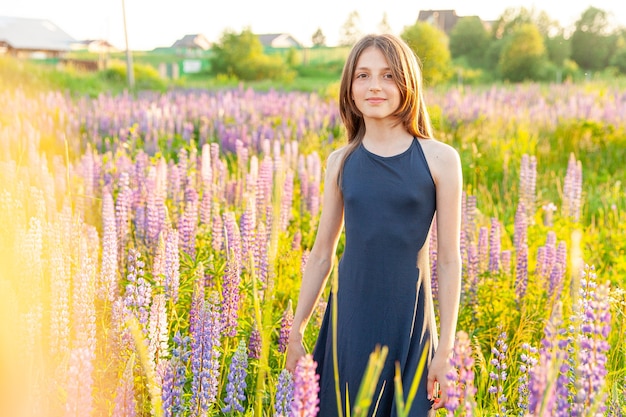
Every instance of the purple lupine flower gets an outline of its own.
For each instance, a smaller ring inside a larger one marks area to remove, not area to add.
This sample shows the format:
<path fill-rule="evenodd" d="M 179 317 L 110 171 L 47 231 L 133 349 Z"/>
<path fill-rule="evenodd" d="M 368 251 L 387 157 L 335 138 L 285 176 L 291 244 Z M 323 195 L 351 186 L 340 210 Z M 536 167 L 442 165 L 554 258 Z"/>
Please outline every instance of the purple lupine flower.
<path fill-rule="evenodd" d="M 249 355 L 251 359 L 260 359 L 261 355 L 262 343 L 261 335 L 255 323 L 250 334 L 248 346 Z"/>
<path fill-rule="evenodd" d="M 169 226 L 166 228 L 165 245 L 164 268 L 164 289 L 166 298 L 174 303 L 178 302 L 180 279 L 180 269 L 179 238 L 178 231 Z"/>
<path fill-rule="evenodd" d="M 552 270 L 549 277 L 548 286 L 548 299 L 553 300 L 559 298 L 563 287 L 564 267 L 558 263 L 554 263 Z"/>
<path fill-rule="evenodd" d="M 437 256 L 437 231 L 436 216 L 432 222 L 430 233 L 429 246 L 430 255 L 431 271 L 431 284 L 432 292 L 434 299 L 438 299 L 438 279 Z"/>
<path fill-rule="evenodd" d="M 267 283 L 269 271 L 269 236 L 266 225 L 263 223 L 259 223 L 256 235 L 255 253 L 256 273 L 259 280 L 262 284 L 262 289 L 264 289 Z"/>
<path fill-rule="evenodd" d="M 281 198 L 281 202 L 279 224 L 280 230 L 284 231 L 288 229 L 287 228 L 292 217 L 293 200 L 294 182 L 294 172 L 290 169 L 286 171 L 283 188 L 283 193 Z"/>
<path fill-rule="evenodd" d="M 570 417 L 574 415 L 571 409 L 570 377 L 573 373 L 574 369 L 572 365 L 574 361 L 572 354 L 574 353 L 573 344 L 572 330 L 571 326 L 569 330 L 565 329 L 559 329 L 559 338 L 557 342 L 558 349 L 556 353 L 556 358 L 559 365 L 558 375 L 556 381 L 556 387 L 555 391 L 556 399 L 556 417 Z"/>
<path fill-rule="evenodd" d="M 231 337 L 236 337 L 239 317 L 240 295 L 240 289 L 241 277 L 235 256 L 231 253 L 227 260 L 226 266 L 224 271 L 222 287 L 222 296 L 223 300 L 222 307 L 222 329 L 225 335 Z"/>
<path fill-rule="evenodd" d="M 220 370 L 219 358 L 220 350 L 221 323 L 217 294 L 213 292 L 208 300 L 197 300 L 193 307 L 199 309 L 193 312 L 194 320 L 190 323 L 191 345 L 192 396 L 190 407 L 190 415 L 194 417 L 204 416 L 211 405 L 216 401 Z"/>
<path fill-rule="evenodd" d="M 458 331 L 453 353 L 450 359 L 450 363 L 453 368 L 446 376 L 448 383 L 448 399 L 445 406 L 449 413 L 454 414 L 457 409 L 462 409 L 466 417 L 472 416 L 476 405 L 475 398 L 476 388 L 474 385 L 474 360 L 469 337 L 467 333 L 463 331 Z"/>
<path fill-rule="evenodd" d="M 131 248 L 128 257 L 128 267 L 127 282 L 124 298 L 125 308 L 130 312 L 135 315 L 145 334 L 147 330 L 149 311 L 149 306 L 151 302 L 152 294 L 152 289 L 149 283 L 144 277 L 144 263 L 141 257 L 141 253 L 136 250 Z"/>
<path fill-rule="evenodd" d="M 562 206 L 563 216 L 572 220 L 578 223 L 581 213 L 582 206 L 581 202 L 582 198 L 582 162 L 576 159 L 573 153 L 571 153 L 568 161 L 568 165 L 564 181 L 563 189 Z"/>
<path fill-rule="evenodd" d="M 530 370 L 537 365 L 537 349 L 529 344 L 524 342 L 521 347 L 523 351 L 520 355 L 521 363 L 519 367 L 518 392 L 518 400 L 517 404 L 519 408 L 519 417 L 525 416 L 528 410 L 529 392 L 529 380 Z"/>
<path fill-rule="evenodd" d="M 504 384 L 507 378 L 507 372 L 506 353 L 508 349 L 506 342 L 507 335 L 505 331 L 501 331 L 496 342 L 496 346 L 492 346 L 492 358 L 490 363 L 494 368 L 494 370 L 490 372 L 490 378 L 493 382 L 493 385 L 489 386 L 488 393 L 495 395 L 496 401 L 498 405 L 498 413 L 495 414 L 495 417 L 506 416 L 507 414 L 506 403 L 507 399 L 504 393 Z"/>
<path fill-rule="evenodd" d="M 156 369 L 156 365 L 168 356 L 168 327 L 165 295 L 162 293 L 154 295 L 152 304 L 150 310 L 148 329 L 148 358 L 150 363 L 154 365 L 154 369 Z"/>
<path fill-rule="evenodd" d="M 228 377 L 228 383 L 226 389 L 226 397 L 224 401 L 226 405 L 222 408 L 222 412 L 227 413 L 236 411 L 241 412 L 245 411 L 242 403 L 246 400 L 245 390 L 247 385 L 246 382 L 248 362 L 248 355 L 246 345 L 244 341 L 240 340 L 230 365 Z"/>
<path fill-rule="evenodd" d="M 491 218 L 491 228 L 489 238 L 489 264 L 488 268 L 490 273 L 495 274 L 499 273 L 501 268 L 500 263 L 501 240 L 500 233 L 500 226 L 498 222 L 497 218 Z"/>
<path fill-rule="evenodd" d="M 124 254 L 130 234 L 130 225 L 132 209 L 133 192 L 130 186 L 130 179 L 127 172 L 123 172 L 120 176 L 119 182 L 120 186 L 115 205 L 116 224 L 118 251 L 118 263 L 122 268 L 124 265 Z"/>
<path fill-rule="evenodd" d="M 288 341 L 294 317 L 291 298 L 290 300 L 289 299 L 287 307 L 283 313 L 279 335 L 278 346 L 278 353 L 285 353 L 287 349 Z"/>
<path fill-rule="evenodd" d="M 516 250 L 519 250 L 520 246 L 527 243 L 527 223 L 525 210 L 523 204 L 520 203 L 517 208 L 515 216 L 514 225 L 514 246 Z"/>
<path fill-rule="evenodd" d="M 166 230 L 162 230 L 160 234 L 159 233 L 158 243 L 154 249 L 153 261 L 152 266 L 152 276 L 156 287 L 161 287 L 164 285 L 165 271 L 165 252 L 166 248 L 165 239 Z"/>
<path fill-rule="evenodd" d="M 469 305 L 475 306 L 478 301 L 478 274 L 479 276 L 478 267 L 479 260 L 478 257 L 478 249 L 476 243 L 470 243 L 467 249 L 468 258 L 467 261 L 467 282 L 465 286 L 466 288 L 465 294 L 466 294 Z"/>
<path fill-rule="evenodd" d="M 57 225 L 54 229 L 51 236 L 50 275 L 55 278 L 50 281 L 50 347 L 53 357 L 58 357 L 57 355 L 65 356 L 69 351 L 70 331 L 70 302 L 69 297 L 71 293 L 71 284 L 70 261 L 69 256 L 65 255 L 63 247 L 61 225 Z"/>
<path fill-rule="evenodd" d="M 274 407 L 274 417 L 291 417 L 291 404 L 293 400 L 294 383 L 292 375 L 287 369 L 283 369 L 279 374 L 278 379 Z"/>
<path fill-rule="evenodd" d="M 87 416 L 92 414 L 93 406 L 93 398 L 92 394 L 93 382 L 93 373 L 94 369 L 93 362 L 95 356 L 91 350 L 87 347 L 71 348 L 69 360 L 69 368 L 67 374 L 67 384 L 66 389 L 67 397 L 67 401 L 65 405 L 66 415 L 76 416 L 83 415 Z"/>
<path fill-rule="evenodd" d="M 145 238 L 148 245 L 151 246 L 158 244 L 158 237 L 165 224 L 165 208 L 163 198 L 156 190 L 155 178 L 150 178 L 150 184 L 148 190 L 148 199 L 146 205 L 146 213 Z"/>
<path fill-rule="evenodd" d="M 609 298 L 610 287 L 608 282 L 601 285 L 597 285 L 594 267 L 586 266 L 581 280 L 580 299 L 581 325 L 579 337 L 579 360 L 577 377 L 578 390 L 575 403 L 572 407 L 573 411 L 578 411 L 580 416 L 585 408 L 594 407 L 603 415 L 606 408 L 606 393 L 604 389 L 607 373 L 607 353 L 610 347 L 607 339 L 610 332 L 611 316 Z"/>
<path fill-rule="evenodd" d="M 186 364 L 191 354 L 189 347 L 189 336 L 182 337 L 178 330 L 173 338 L 174 346 L 172 350 L 172 356 L 166 363 L 162 387 L 162 400 L 164 417 L 174 417 L 179 415 L 183 415 L 186 409 L 183 399 L 183 390 L 187 380 L 186 375 Z"/>
<path fill-rule="evenodd" d="M 318 395 L 319 389 L 319 376 L 315 371 L 317 364 L 313 359 L 312 354 L 306 354 L 298 360 L 294 376 L 294 384 L 293 399 L 291 403 L 291 416 L 306 417 L 316 417 L 319 410 L 319 399 Z"/>
<path fill-rule="evenodd" d="M 213 250 L 217 252 L 223 249 L 224 239 L 224 234 L 222 218 L 219 214 L 214 214 L 213 219 L 211 231 L 211 245 Z"/>
<path fill-rule="evenodd" d="M 137 415 L 137 402 L 135 398 L 134 377 L 133 373 L 134 357 L 132 357 L 127 360 L 125 368 L 118 385 L 116 392 L 112 417 L 133 417 Z"/>
<path fill-rule="evenodd" d="M 506 273 L 509 273 L 511 269 L 511 251 L 509 250 L 503 250 L 500 254 L 500 260 L 501 270 Z"/>
<path fill-rule="evenodd" d="M 550 384 L 550 381 L 553 377 L 553 366 L 555 359 L 554 349 L 555 329 L 560 319 L 554 312 L 551 318 L 544 330 L 544 336 L 541 341 L 541 346 L 539 350 L 539 358 L 537 364 L 530 368 L 528 390 L 528 410 L 530 415 L 545 416 L 553 416 L 556 400 L 555 384 Z M 543 414 L 539 413 L 543 409 Z"/>
<path fill-rule="evenodd" d="M 520 172 L 520 190 L 519 195 L 521 204 L 524 206 L 526 216 L 531 222 L 534 217 L 536 198 L 536 186 L 537 164 L 536 157 L 525 154 L 522 157 Z"/>
<path fill-rule="evenodd" d="M 182 251 L 194 258 L 196 254 L 196 233 L 198 218 L 198 199 L 196 190 L 190 185 L 188 185 L 185 190 L 185 205 L 183 213 L 178 222 L 179 241 L 179 245 Z"/>
<path fill-rule="evenodd" d="M 516 299 L 519 305 L 524 297 L 526 293 L 528 281 L 528 248 L 526 244 L 522 244 L 518 249 L 516 256 L 516 278 L 515 285 Z"/>
<path fill-rule="evenodd" d="M 478 258 L 479 274 L 484 272 L 488 269 L 489 253 L 489 229 L 483 226 L 479 229 L 478 242 Z"/>
<path fill-rule="evenodd" d="M 255 235 L 256 225 L 256 214 L 255 201 L 251 198 L 240 220 L 241 242 L 242 262 L 242 266 L 245 267 L 249 264 L 251 257 L 254 253 Z"/>
<path fill-rule="evenodd" d="M 260 164 L 257 180 L 256 193 L 256 197 L 257 219 L 262 219 L 265 213 L 265 209 L 269 204 L 272 193 L 273 173 L 273 165 L 271 157 L 266 154 Z"/>
<path fill-rule="evenodd" d="M 102 258 L 98 293 L 101 299 L 107 300 L 111 304 L 118 294 L 116 270 L 117 268 L 118 256 L 117 251 L 118 247 L 116 225 L 116 220 L 113 199 L 110 192 L 106 191 L 103 196 L 102 217 L 103 229 L 102 246 Z"/>
<path fill-rule="evenodd" d="M 232 266 L 236 268 L 236 272 L 240 274 L 240 270 L 242 259 L 242 254 L 241 233 L 233 212 L 226 212 L 223 216 L 223 221 L 225 232 L 226 253 L 228 257 L 234 257 Z"/>

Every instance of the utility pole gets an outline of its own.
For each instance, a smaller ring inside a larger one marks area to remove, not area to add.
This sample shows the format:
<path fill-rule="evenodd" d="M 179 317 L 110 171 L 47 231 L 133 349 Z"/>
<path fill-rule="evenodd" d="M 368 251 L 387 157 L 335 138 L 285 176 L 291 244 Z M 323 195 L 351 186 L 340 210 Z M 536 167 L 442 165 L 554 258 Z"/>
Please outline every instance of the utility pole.
<path fill-rule="evenodd" d="M 128 34 L 126 21 L 125 0 L 122 0 L 123 22 L 124 28 L 125 42 L 126 52 L 127 74 L 127 79 L 130 90 L 134 90 L 135 83 L 133 65 L 133 61 L 131 52 L 129 48 L 128 39 Z"/>

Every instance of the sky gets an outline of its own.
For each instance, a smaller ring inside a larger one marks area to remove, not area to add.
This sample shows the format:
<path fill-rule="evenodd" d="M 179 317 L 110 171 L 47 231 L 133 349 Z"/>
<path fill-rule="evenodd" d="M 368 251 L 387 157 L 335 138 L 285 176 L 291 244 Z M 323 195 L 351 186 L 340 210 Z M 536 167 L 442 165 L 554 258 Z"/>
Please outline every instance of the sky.
<path fill-rule="evenodd" d="M 218 41 L 225 30 L 240 32 L 248 27 L 254 33 L 289 33 L 304 45 L 309 46 L 314 32 L 319 28 L 325 36 L 328 46 L 336 45 L 339 40 L 341 28 L 354 10 L 359 14 L 359 28 L 362 33 L 375 32 L 385 13 L 392 32 L 399 34 L 405 27 L 415 24 L 420 10 L 454 9 L 459 16 L 476 15 L 485 20 L 495 20 L 508 8 L 526 7 L 544 11 L 564 27 L 571 27 L 586 9 L 592 6 L 609 12 L 614 23 L 620 26 L 626 26 L 626 1 L 614 0 L 547 0 L 541 1 L 495 0 L 426 0 L 422 1 L 398 0 L 371 1 L 355 0 L 224 0 L 217 2 L 206 0 L 17 0 L 4 0 L 0 6 L 0 16 L 6 16 L 48 19 L 77 40 L 94 39 L 105 39 L 120 49 L 126 49 L 123 18 L 125 7 L 128 45 L 131 50 L 147 50 L 170 45 L 187 34 L 202 34 L 211 42 Z"/>

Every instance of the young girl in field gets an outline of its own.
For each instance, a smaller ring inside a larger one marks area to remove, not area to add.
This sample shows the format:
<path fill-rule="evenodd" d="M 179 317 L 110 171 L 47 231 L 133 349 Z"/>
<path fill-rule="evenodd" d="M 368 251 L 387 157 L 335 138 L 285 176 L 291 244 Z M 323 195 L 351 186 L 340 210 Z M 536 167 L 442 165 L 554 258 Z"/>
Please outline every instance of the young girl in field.
<path fill-rule="evenodd" d="M 287 352 L 286 368 L 293 371 L 298 360 L 306 353 L 302 340 L 306 325 L 324 289 L 333 266 L 333 260 L 341 232 L 345 225 L 345 246 L 338 269 L 337 314 L 337 357 L 342 406 L 345 415 L 346 389 L 352 407 L 370 355 L 377 345 L 389 347 L 388 354 L 370 410 L 380 417 L 397 416 L 394 401 L 394 379 L 396 363 L 400 366 L 405 398 L 417 369 L 422 352 L 427 349 L 428 359 L 410 415 L 419 417 L 431 415 L 446 402 L 446 374 L 450 368 L 447 360 L 453 349 L 459 302 L 461 272 L 460 235 L 462 172 L 458 153 L 451 147 L 434 139 L 422 92 L 421 72 L 415 55 L 403 40 L 391 35 L 368 35 L 355 44 L 344 67 L 340 90 L 340 112 L 347 131 L 348 144 L 332 153 L 327 162 L 322 212 L 315 241 L 306 264 Z M 334 377 L 331 299 L 328 305 L 313 354 L 320 380 L 320 417 L 339 416 Z M 430 281 L 428 251 L 429 232 L 435 215 L 437 231 L 437 255 L 440 334 L 438 338 Z"/>

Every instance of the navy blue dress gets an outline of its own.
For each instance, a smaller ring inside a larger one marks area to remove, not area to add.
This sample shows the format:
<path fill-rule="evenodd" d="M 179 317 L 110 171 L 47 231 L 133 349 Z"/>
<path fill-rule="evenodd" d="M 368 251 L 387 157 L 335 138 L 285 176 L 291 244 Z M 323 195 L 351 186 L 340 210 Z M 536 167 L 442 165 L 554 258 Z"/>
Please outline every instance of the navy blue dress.
<path fill-rule="evenodd" d="M 376 417 L 395 417 L 394 390 L 395 362 L 400 363 L 405 399 L 427 341 L 431 359 L 436 340 L 436 328 L 430 281 L 427 240 L 435 211 L 435 186 L 419 141 L 415 139 L 407 150 L 395 156 L 385 157 L 374 154 L 361 145 L 345 161 L 341 187 L 344 205 L 345 235 L 345 248 L 338 266 L 337 330 L 338 371 L 340 381 L 343 415 L 345 411 L 346 385 L 352 407 L 370 355 L 377 345 L 389 347 L 388 356 L 380 378 L 369 415 L 373 415 L 375 401 L 380 396 Z M 332 342 L 332 300 L 331 296 L 313 353 L 320 379 L 320 417 L 338 416 L 335 387 Z M 426 391 L 427 373 L 425 368 L 410 415 L 414 417 L 433 416 Z"/>

